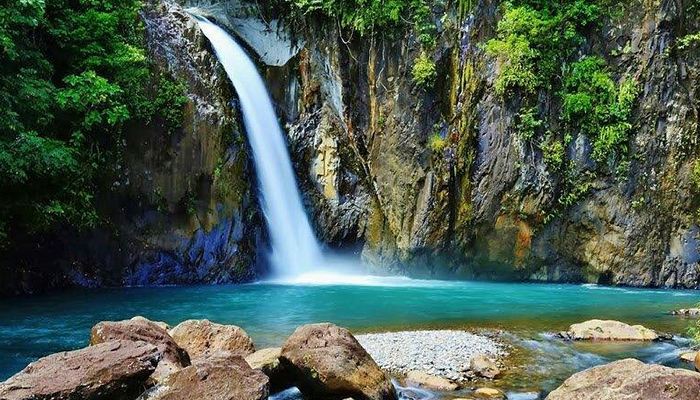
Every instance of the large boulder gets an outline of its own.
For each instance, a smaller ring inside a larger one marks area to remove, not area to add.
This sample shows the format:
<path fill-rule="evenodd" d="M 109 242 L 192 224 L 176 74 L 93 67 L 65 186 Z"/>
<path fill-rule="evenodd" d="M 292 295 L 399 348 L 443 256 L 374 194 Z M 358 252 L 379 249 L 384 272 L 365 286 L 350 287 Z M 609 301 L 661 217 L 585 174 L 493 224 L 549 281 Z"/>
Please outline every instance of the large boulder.
<path fill-rule="evenodd" d="M 558 388 L 547 396 L 546 400 L 697 400 L 700 396 L 700 373 L 645 363 L 634 359 L 625 359 L 605 365 L 591 368 L 573 375 Z"/>
<path fill-rule="evenodd" d="M 165 381 L 142 395 L 138 400 L 267 400 L 269 393 L 269 383 L 268 378 L 261 370 L 253 370 L 241 356 L 226 352 L 220 351 L 218 352 L 209 352 L 206 356 L 195 359 L 191 365 L 170 375 Z"/>
<path fill-rule="evenodd" d="M 297 387 L 306 395 L 312 398 L 339 399 L 351 397 L 357 400 L 396 400 L 396 392 L 387 374 L 382 370 L 348 330 L 329 323 L 319 323 L 299 327 L 287 340 L 282 350 L 281 361 L 289 365 L 296 378 Z"/>
<path fill-rule="evenodd" d="M 224 351 L 239 355 L 243 357 L 252 354 L 255 350 L 253 342 L 247 333 L 239 327 L 234 325 L 224 325 L 212 322 L 206 319 L 200 320 L 186 320 L 170 330 L 170 334 L 176 342 L 188 352 L 193 359 L 200 357 L 210 352 Z"/>
<path fill-rule="evenodd" d="M 156 346 L 160 352 L 162 359 L 151 378 L 155 382 L 159 382 L 171 373 L 191 364 L 188 354 L 177 344 L 160 323 L 154 322 L 141 317 L 137 317 L 133 319 L 115 322 L 111 321 L 104 321 L 97 324 L 91 329 L 90 338 L 90 344 L 93 345 L 118 340 L 144 341 Z"/>
<path fill-rule="evenodd" d="M 632 326 L 622 322 L 611 320 L 604 320 L 595 319 L 571 325 L 568 332 L 562 333 L 562 336 L 572 340 L 600 340 L 623 341 L 653 341 L 661 339 L 658 333 L 641 325 L 636 325 Z"/>
<path fill-rule="evenodd" d="M 280 360 L 281 352 L 282 348 L 266 348 L 257 351 L 245 357 L 246 362 L 254 369 L 258 369 L 267 375 L 270 380 L 270 388 L 273 393 L 290 387 L 294 385 L 290 372 Z"/>
<path fill-rule="evenodd" d="M 161 356 L 156 346 L 140 341 L 117 340 L 74 351 L 58 353 L 42 358 L 30 364 L 22 371 L 0 384 L 0 400 L 73 400 L 124 399 L 135 398 L 143 389 L 149 376 L 154 372 Z"/>
<path fill-rule="evenodd" d="M 699 351 L 697 352 L 696 352 L 694 361 L 695 369 L 698 371 L 700 371 L 700 351 Z"/>

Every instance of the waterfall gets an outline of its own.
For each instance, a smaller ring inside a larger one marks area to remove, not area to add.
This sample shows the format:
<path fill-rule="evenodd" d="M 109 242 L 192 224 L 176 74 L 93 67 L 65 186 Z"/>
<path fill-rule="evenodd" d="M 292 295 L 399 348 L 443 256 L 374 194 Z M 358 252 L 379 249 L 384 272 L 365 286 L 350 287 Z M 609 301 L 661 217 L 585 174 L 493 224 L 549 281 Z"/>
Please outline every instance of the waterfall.
<path fill-rule="evenodd" d="M 284 137 L 264 82 L 253 63 L 246 53 L 230 35 L 221 28 L 205 19 L 198 17 L 198 22 L 204 34 L 210 41 L 229 78 L 234 86 L 239 98 L 248 139 L 252 150 L 261 193 L 261 204 L 268 226 L 272 246 L 271 263 L 275 278 L 287 279 L 320 269 L 323 263 L 323 255 L 303 207 Z"/>

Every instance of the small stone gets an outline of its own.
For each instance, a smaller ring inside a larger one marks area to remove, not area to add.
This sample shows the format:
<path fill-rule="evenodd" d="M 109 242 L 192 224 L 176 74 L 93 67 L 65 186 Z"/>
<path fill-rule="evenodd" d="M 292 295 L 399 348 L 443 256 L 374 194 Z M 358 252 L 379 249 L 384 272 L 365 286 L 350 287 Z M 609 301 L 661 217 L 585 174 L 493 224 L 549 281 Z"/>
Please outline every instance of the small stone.
<path fill-rule="evenodd" d="M 410 371 L 407 375 L 406 380 L 408 384 L 417 386 L 422 388 L 440 391 L 453 391 L 458 389 L 458 385 L 444 378 L 436 376 L 424 371 Z"/>
<path fill-rule="evenodd" d="M 483 378 L 493 379 L 500 375 L 500 370 L 493 361 L 483 354 L 479 354 L 473 357 L 470 364 L 470 369 L 478 376 L 485 377 Z"/>
<path fill-rule="evenodd" d="M 693 363 L 694 363 L 696 358 L 697 352 L 685 352 L 680 355 L 680 359 L 686 362 Z"/>
<path fill-rule="evenodd" d="M 508 398 L 505 393 L 498 389 L 492 388 L 478 388 L 474 393 L 477 398 L 481 399 L 485 399 L 504 400 Z"/>

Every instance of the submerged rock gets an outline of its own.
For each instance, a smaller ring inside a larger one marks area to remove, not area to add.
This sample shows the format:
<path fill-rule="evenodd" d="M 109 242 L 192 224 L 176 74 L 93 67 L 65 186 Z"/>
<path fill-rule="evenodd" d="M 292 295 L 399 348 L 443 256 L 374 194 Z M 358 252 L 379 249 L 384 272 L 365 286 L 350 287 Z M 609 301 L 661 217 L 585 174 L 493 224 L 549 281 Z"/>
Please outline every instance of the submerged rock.
<path fill-rule="evenodd" d="M 475 390 L 474 395 L 479 399 L 507 400 L 507 395 L 500 390 L 493 388 L 480 388 Z"/>
<path fill-rule="evenodd" d="M 595 319 L 571 325 L 568 332 L 561 333 L 560 336 L 572 340 L 594 340 L 627 341 L 653 341 L 661 339 L 658 333 L 641 325 L 636 325 L 632 326 L 622 322 L 611 320 L 601 320 Z"/>
<path fill-rule="evenodd" d="M 632 359 L 625 359 L 601 366 L 591 368 L 573 375 L 558 388 L 547 396 L 546 400 L 676 400 L 697 400 L 700 395 L 700 373 L 645 363 Z"/>
<path fill-rule="evenodd" d="M 196 359 L 192 365 L 172 374 L 162 383 L 142 395 L 138 400 L 267 400 L 269 393 L 269 383 L 268 378 L 261 370 L 253 370 L 241 356 L 221 351 L 214 351 L 203 357 Z"/>
<path fill-rule="evenodd" d="M 357 400 L 395 400 L 397 395 L 388 375 L 383 371 L 349 331 L 329 323 L 319 323 L 299 327 L 287 340 L 282 350 L 282 362 L 289 364 L 295 376 L 298 388 L 305 394 L 313 398 L 336 399 L 351 397 Z"/>
<path fill-rule="evenodd" d="M 176 342 L 188 352 L 193 359 L 200 357 L 208 352 L 221 350 L 240 355 L 244 357 L 256 351 L 253 342 L 247 333 L 240 327 L 233 325 L 224 325 L 212 322 L 206 319 L 200 320 L 186 320 L 170 330 L 170 334 Z"/>
<path fill-rule="evenodd" d="M 104 321 L 97 324 L 91 329 L 90 336 L 90 344 L 95 345 L 116 340 L 142 341 L 156 346 L 161 355 L 161 360 L 151 378 L 154 382 L 159 382 L 171 373 L 184 367 L 190 365 L 190 359 L 188 355 L 173 339 L 163 328 L 161 324 L 146 319 L 142 317 L 117 322 L 109 321 Z"/>
<path fill-rule="evenodd" d="M 424 371 L 410 371 L 406 377 L 407 384 L 417 386 L 423 388 L 440 391 L 452 391 L 457 390 L 459 386 L 455 383 L 449 380 L 428 373 Z"/>
<path fill-rule="evenodd" d="M 495 362 L 490 359 L 487 355 L 483 354 L 478 354 L 473 357 L 470 363 L 470 369 L 476 376 L 485 377 L 483 378 L 493 379 L 500 375 L 501 372 Z"/>
<path fill-rule="evenodd" d="M 688 308 L 686 309 L 681 309 L 675 310 L 670 312 L 671 315 L 675 315 L 689 317 L 700 317 L 700 308 Z"/>
<path fill-rule="evenodd" d="M 135 398 L 143 389 L 149 376 L 154 372 L 162 354 L 154 345 L 141 341 L 117 340 L 74 351 L 58 353 L 42 358 L 30 364 L 23 370 L 6 381 L 0 384 L 0 400 L 74 400 L 125 399 Z"/>

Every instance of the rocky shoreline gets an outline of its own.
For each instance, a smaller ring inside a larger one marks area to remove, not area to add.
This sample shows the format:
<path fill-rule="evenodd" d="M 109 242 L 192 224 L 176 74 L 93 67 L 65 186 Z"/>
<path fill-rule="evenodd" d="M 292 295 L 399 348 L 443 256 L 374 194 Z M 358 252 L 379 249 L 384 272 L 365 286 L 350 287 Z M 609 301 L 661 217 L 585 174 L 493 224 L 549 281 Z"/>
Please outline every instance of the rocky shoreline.
<path fill-rule="evenodd" d="M 504 345 L 490 338 L 461 331 L 411 331 L 409 332 L 395 332 L 361 335 L 356 338 L 382 368 L 395 375 L 405 375 L 412 371 L 424 371 L 429 374 L 459 382 L 465 382 L 477 374 L 471 367 L 472 361 L 478 358 L 483 358 L 495 360 L 507 355 Z"/>
<path fill-rule="evenodd" d="M 206 320 L 187 320 L 174 327 L 139 316 L 129 320 L 100 322 L 90 330 L 90 347 L 43 357 L 0 384 L 0 400 L 61 400 L 65 399 L 104 400 L 266 400 L 270 395 L 292 387 L 298 388 L 306 400 L 372 400 L 421 399 L 421 390 L 428 390 L 431 398 L 472 399 L 509 399 L 508 395 L 487 382 L 500 378 L 509 354 L 507 345 L 487 335 L 451 330 L 392 332 L 368 334 L 355 336 L 348 330 L 327 322 L 299 326 L 280 348 L 257 349 L 249 335 L 239 326 L 220 324 Z M 575 373 L 545 400 L 600 400 L 604 399 L 685 400 L 697 399 L 700 394 L 700 373 L 625 359 Z M 647 341 L 662 340 L 664 336 L 642 326 L 631 326 L 618 321 L 590 320 L 571 326 L 569 331 L 562 334 L 560 340 Z M 541 398 L 535 392 L 530 398 Z"/>

